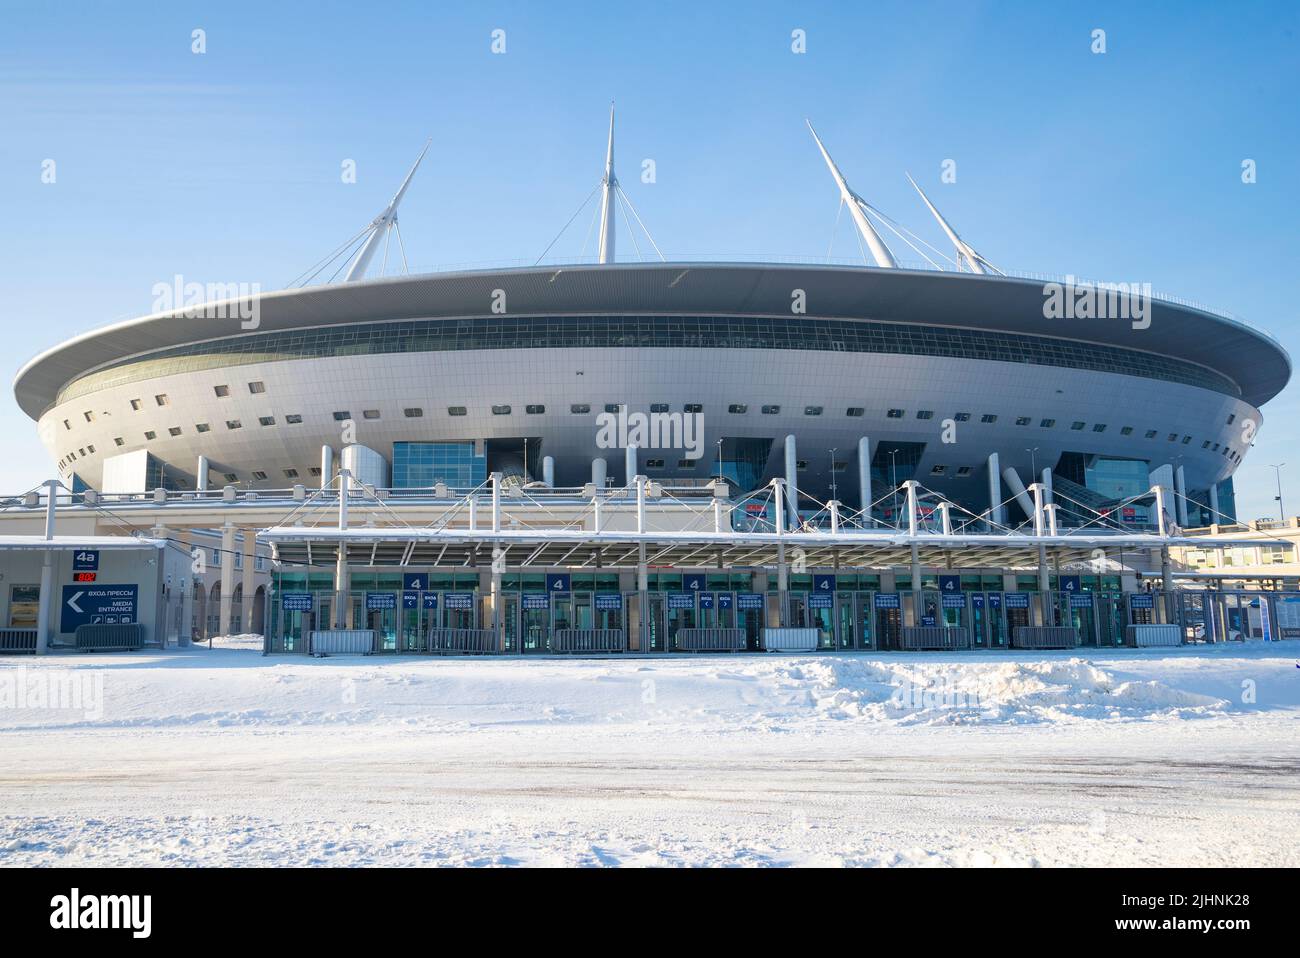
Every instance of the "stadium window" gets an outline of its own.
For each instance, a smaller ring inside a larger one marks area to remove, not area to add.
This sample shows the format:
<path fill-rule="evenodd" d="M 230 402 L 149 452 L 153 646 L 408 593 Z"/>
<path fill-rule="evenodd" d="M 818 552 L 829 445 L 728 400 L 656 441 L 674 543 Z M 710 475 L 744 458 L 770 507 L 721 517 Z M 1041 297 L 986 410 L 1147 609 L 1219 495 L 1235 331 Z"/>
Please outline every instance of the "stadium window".
<path fill-rule="evenodd" d="M 895 408 L 887 410 L 887 417 L 893 419 L 901 419 L 904 415 L 904 410 Z"/>
<path fill-rule="evenodd" d="M 71 429 L 70 421 L 66 419 L 63 422 L 65 429 L 70 431 Z"/>
<path fill-rule="evenodd" d="M 946 472 L 946 465 L 937 464 L 932 466 L 930 474 L 934 476 L 943 476 Z"/>
<path fill-rule="evenodd" d="M 981 422 L 987 424 L 991 424 L 996 422 L 998 418 L 996 414 L 983 414 L 981 418 Z"/>
<path fill-rule="evenodd" d="M 237 481 L 237 475 L 234 473 L 225 473 L 224 477 L 227 483 L 233 483 Z M 219 563 L 218 551 L 213 549 L 214 557 L 214 564 Z"/>
<path fill-rule="evenodd" d="M 694 468 L 700 460 L 684 459 L 679 459 L 677 463 L 677 468 L 685 470 Z"/>
<path fill-rule="evenodd" d="M 806 406 L 804 409 L 804 415 L 809 416 L 820 416 L 823 412 L 823 406 Z"/>
<path fill-rule="evenodd" d="M 114 441 L 116 446 L 121 446 L 125 445 L 125 440 L 121 437 L 115 437 Z"/>
<path fill-rule="evenodd" d="M 510 405 L 506 404 L 499 404 L 491 406 L 491 411 L 493 415 L 510 415 L 512 410 Z"/>
<path fill-rule="evenodd" d="M 205 433 L 211 430 L 210 424 L 206 423 L 197 423 L 195 426 L 196 432 L 201 433 Z"/>
<path fill-rule="evenodd" d="M 605 413 L 612 414 L 617 414 L 621 408 L 620 404 L 614 403 L 607 403 L 604 407 Z"/>
<path fill-rule="evenodd" d="M 1182 439 L 1182 444 L 1189 444 L 1192 438 L 1190 435 L 1184 435 Z"/>
<path fill-rule="evenodd" d="M 263 471 L 257 470 L 252 473 L 253 479 L 257 481 L 263 481 L 267 479 L 267 473 Z M 236 559 L 240 558 L 237 554 Z"/>
<path fill-rule="evenodd" d="M 275 425 L 275 419 L 271 416 L 261 416 L 258 421 L 263 427 Z"/>
<path fill-rule="evenodd" d="M 261 394 L 266 392 L 264 382 L 259 381 L 248 382 L 248 387 L 251 394 Z"/>
<path fill-rule="evenodd" d="M 95 417 L 92 411 L 85 411 L 83 414 L 86 422 L 93 422 Z"/>
<path fill-rule="evenodd" d="M 1051 418 L 1045 418 L 1040 421 L 1040 428 L 1053 428 L 1056 424 L 1056 420 Z"/>
<path fill-rule="evenodd" d="M 1070 427 L 1072 431 L 1080 431 L 1084 429 L 1086 424 L 1082 421 L 1073 421 Z"/>
<path fill-rule="evenodd" d="M 333 420 L 341 422 L 351 419 L 350 411 L 333 411 Z"/>
<path fill-rule="evenodd" d="M 660 469 L 664 467 L 665 461 L 662 459 L 655 458 L 655 459 L 646 459 L 646 469 Z"/>
<path fill-rule="evenodd" d="M 765 415 L 778 415 L 781 409 L 781 405 L 763 405 L 760 412 Z"/>
<path fill-rule="evenodd" d="M 375 409 L 367 409 L 363 411 L 363 418 L 366 420 L 377 420 L 381 418 L 381 414 L 379 410 Z"/>
<path fill-rule="evenodd" d="M 652 403 L 650 406 L 650 413 L 667 413 L 669 410 L 669 404 L 665 403 Z"/>
<path fill-rule="evenodd" d="M 312 466 L 309 470 L 311 476 L 315 477 L 319 477 L 321 474 L 321 468 L 317 466 Z"/>
<path fill-rule="evenodd" d="M 1217 452 L 1218 452 L 1220 448 L 1220 444 L 1216 442 L 1214 443 L 1213 444 L 1212 451 Z"/>
<path fill-rule="evenodd" d="M 292 479 L 297 478 L 299 474 L 297 470 L 293 468 L 289 468 L 284 470 L 284 477 Z"/>
<path fill-rule="evenodd" d="M 1208 449 L 1210 446 L 1210 440 L 1205 440 L 1202 444 L 1202 449 Z"/>
<path fill-rule="evenodd" d="M 1125 436 L 1129 436 L 1134 432 L 1133 427 L 1129 426 L 1124 426 L 1121 430 L 1121 434 Z"/>
<path fill-rule="evenodd" d="M 301 414 L 287 414 L 285 418 L 286 424 L 300 424 L 303 422 L 303 418 Z"/>
<path fill-rule="evenodd" d="M 173 437 L 181 435 L 182 431 L 180 427 L 169 427 L 169 435 L 173 436 Z"/>
<path fill-rule="evenodd" d="M 933 410 L 918 410 L 916 414 L 916 419 L 921 420 L 930 420 L 933 416 Z"/>
<path fill-rule="evenodd" d="M 1108 425 L 1105 424 L 1093 424 L 1093 432 L 1097 433 L 1101 433 L 1105 431 Z"/>
<path fill-rule="evenodd" d="M 226 423 L 228 430 L 236 430 L 242 428 L 242 423 L 238 420 L 227 420 Z"/>
<path fill-rule="evenodd" d="M 962 466 L 958 468 L 957 473 L 956 472 L 957 477 L 966 477 L 970 475 L 972 470 L 970 466 Z"/>
<path fill-rule="evenodd" d="M 129 399 L 130 405 L 133 411 L 138 411 L 142 408 L 142 404 L 140 399 Z"/>
<path fill-rule="evenodd" d="M 747 413 L 747 404 L 733 403 L 728 406 L 728 413 L 740 415 Z"/>
<path fill-rule="evenodd" d="M 525 412 L 529 415 L 540 415 L 545 413 L 545 404 L 530 404 L 525 406 Z"/>
<path fill-rule="evenodd" d="M 1028 426 L 1031 421 L 1030 417 L 1021 416 L 1017 418 L 1015 422 L 1016 426 Z"/>
<path fill-rule="evenodd" d="M 1157 430 L 1147 430 L 1145 434 L 1145 438 L 1149 440 L 1156 438 L 1157 434 Z"/>
<path fill-rule="evenodd" d="M 581 415 L 590 413 L 590 405 L 585 403 L 579 403 L 575 404 L 571 404 L 570 409 L 571 414 Z"/>
<path fill-rule="evenodd" d="M 80 456 L 84 458 L 87 454 L 87 451 L 84 447 L 79 449 L 79 452 Z"/>
<path fill-rule="evenodd" d="M 854 418 L 859 418 L 864 416 L 865 411 L 864 407 L 848 407 L 846 411 L 846 416 Z"/>
<path fill-rule="evenodd" d="M 958 412 L 953 417 L 956 422 L 965 422 L 970 420 L 971 416 L 968 412 Z"/>
<path fill-rule="evenodd" d="M 156 404 L 161 407 L 169 404 L 169 398 L 167 394 L 157 394 L 155 397 Z"/>
<path fill-rule="evenodd" d="M 810 463 L 806 460 L 797 460 L 796 467 L 798 471 L 806 471 Z"/>
<path fill-rule="evenodd" d="M 453 417 L 464 416 L 468 415 L 466 407 L 460 406 L 452 406 L 448 408 L 448 415 Z"/>
<path fill-rule="evenodd" d="M 689 414 L 701 414 L 703 411 L 703 404 L 699 403 L 688 403 L 683 405 L 683 412 Z"/>
<path fill-rule="evenodd" d="M 403 411 L 404 416 L 407 418 L 420 418 L 424 415 L 422 407 L 406 407 Z"/>
<path fill-rule="evenodd" d="M 153 431 L 146 431 L 144 434 L 146 440 L 153 441 L 156 437 L 156 433 Z M 85 455 L 84 449 L 81 451 L 83 456 Z"/>
<path fill-rule="evenodd" d="M 1226 421 L 1226 425 L 1232 425 L 1235 419 L 1235 414 L 1229 414 Z"/>
<path fill-rule="evenodd" d="M 230 395 L 229 385 L 216 385 L 214 388 L 215 397 L 220 398 L 228 398 Z"/>
<path fill-rule="evenodd" d="M 1178 437 L 1178 433 L 1169 433 L 1167 437 L 1167 441 L 1172 442 L 1176 441 Z"/>

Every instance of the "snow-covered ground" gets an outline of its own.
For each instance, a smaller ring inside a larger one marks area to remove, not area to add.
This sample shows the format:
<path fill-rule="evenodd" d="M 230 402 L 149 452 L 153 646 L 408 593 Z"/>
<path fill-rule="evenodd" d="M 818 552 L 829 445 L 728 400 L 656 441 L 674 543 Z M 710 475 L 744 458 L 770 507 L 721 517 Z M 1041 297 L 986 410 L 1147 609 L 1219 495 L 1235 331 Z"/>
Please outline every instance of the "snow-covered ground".
<path fill-rule="evenodd" d="M 403 864 L 1300 865 L 1300 641 L 1143 651 L 698 657 L 543 660 L 261 656 L 248 639 L 200 649 L 125 655 L 0 658 L 0 864 Z"/>

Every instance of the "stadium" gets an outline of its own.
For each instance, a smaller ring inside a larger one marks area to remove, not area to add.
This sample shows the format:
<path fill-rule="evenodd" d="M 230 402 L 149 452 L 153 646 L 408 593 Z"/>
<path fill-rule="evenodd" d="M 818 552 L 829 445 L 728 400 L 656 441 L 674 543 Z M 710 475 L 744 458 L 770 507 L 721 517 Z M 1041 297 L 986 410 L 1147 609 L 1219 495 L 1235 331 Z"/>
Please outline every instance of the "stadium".
<path fill-rule="evenodd" d="M 346 247 L 344 280 L 177 307 L 84 334 L 37 357 L 19 371 L 14 391 L 73 493 L 202 496 L 213 490 L 286 499 L 351 481 L 385 504 L 476 497 L 484 489 L 571 495 L 577 500 L 648 488 L 720 496 L 745 506 L 727 510 L 726 534 L 814 530 L 848 517 L 859 531 L 929 527 L 944 505 L 944 532 L 1015 532 L 1051 508 L 1052 527 L 1140 533 L 1232 519 L 1232 478 L 1262 421 L 1261 409 L 1290 380 L 1290 359 L 1274 339 L 1230 317 L 1133 287 L 1007 275 L 963 241 L 918 186 L 917 191 L 953 246 L 953 257 L 937 262 L 851 188 L 814 131 L 814 138 L 867 253 L 865 265 L 758 262 L 616 262 L 613 238 L 619 199 L 611 113 L 596 262 L 365 278 L 375 255 L 396 230 L 397 209 L 416 168 L 386 209 Z M 380 608 L 346 602 L 349 549 L 342 517 L 333 540 L 335 625 L 355 625 Z M 528 547 L 502 566 L 612 564 L 604 554 Z M 790 613 L 782 552 L 781 601 L 767 618 L 772 626 L 806 624 L 806 611 Z M 470 627 L 497 617 L 499 583 L 485 583 Z M 884 240 L 884 227 L 927 258 L 923 267 L 904 266 Z M 270 530 L 282 561 L 311 537 Z M 716 554 L 716 565 L 762 566 L 777 557 Z M 632 598 L 647 593 L 642 545 L 639 584 L 614 583 Z M 776 481 L 789 511 L 758 500 Z M 672 569 L 699 563 L 688 549 L 669 557 Z M 917 601 L 908 623 L 934 626 Z M 410 565 L 417 542 L 407 538 L 398 564 Z M 397 613 L 377 630 L 397 641 Z M 446 548 L 428 553 L 427 567 L 446 561 Z M 360 565 L 380 565 L 378 545 Z M 924 563 L 912 548 L 913 582 Z"/>

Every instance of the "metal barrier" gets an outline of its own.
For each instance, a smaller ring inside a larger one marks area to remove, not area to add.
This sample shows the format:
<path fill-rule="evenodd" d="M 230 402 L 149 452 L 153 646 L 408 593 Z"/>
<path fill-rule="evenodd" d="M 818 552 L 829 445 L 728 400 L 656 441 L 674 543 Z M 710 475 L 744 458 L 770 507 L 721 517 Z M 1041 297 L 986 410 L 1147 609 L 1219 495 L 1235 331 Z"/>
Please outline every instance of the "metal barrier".
<path fill-rule="evenodd" d="M 375 635 L 374 630 L 337 629 L 314 630 L 309 633 L 308 653 L 317 656 L 333 654 L 358 654 L 369 655 L 374 651 Z"/>
<path fill-rule="evenodd" d="M 34 654 L 36 649 L 37 629 L 10 629 L 0 629 L 0 653 L 7 653 L 16 654 L 29 653 Z"/>
<path fill-rule="evenodd" d="M 1182 630 L 1179 626 L 1171 624 L 1149 624 L 1145 625 L 1130 625 L 1126 627 L 1125 638 L 1126 644 L 1133 647 L 1173 647 L 1183 644 L 1183 635 Z"/>
<path fill-rule="evenodd" d="M 138 623 L 120 624 L 85 624 L 78 626 L 75 632 L 75 646 L 78 651 L 137 651 L 143 646 L 145 638 L 145 627 Z"/>
<path fill-rule="evenodd" d="M 762 631 L 763 647 L 766 651 L 783 652 L 815 651 L 819 646 L 819 630 L 815 628 L 764 628 Z"/>
<path fill-rule="evenodd" d="M 684 628 L 676 630 L 675 643 L 677 651 L 724 651 L 728 652 L 745 651 L 747 646 L 745 629 L 729 628 Z"/>
<path fill-rule="evenodd" d="M 575 652 L 624 652 L 626 648 L 625 632 L 620 629 L 556 629 L 552 636 L 551 643 L 551 651 L 564 653 Z"/>
<path fill-rule="evenodd" d="M 1078 644 L 1078 631 L 1072 627 L 1048 626 L 1018 626 L 1012 630 L 1011 646 L 1015 648 L 1047 650 L 1054 649 L 1074 649 Z"/>
<path fill-rule="evenodd" d="M 952 650 L 969 649 L 971 645 L 970 635 L 967 629 L 960 627 L 928 626 L 906 626 L 901 629 L 900 641 L 902 649 L 908 651 L 931 650 Z"/>
<path fill-rule="evenodd" d="M 429 630 L 427 647 L 429 652 L 440 653 L 495 653 L 500 651 L 500 641 L 497 631 L 489 629 L 470 629 L 437 628 Z"/>

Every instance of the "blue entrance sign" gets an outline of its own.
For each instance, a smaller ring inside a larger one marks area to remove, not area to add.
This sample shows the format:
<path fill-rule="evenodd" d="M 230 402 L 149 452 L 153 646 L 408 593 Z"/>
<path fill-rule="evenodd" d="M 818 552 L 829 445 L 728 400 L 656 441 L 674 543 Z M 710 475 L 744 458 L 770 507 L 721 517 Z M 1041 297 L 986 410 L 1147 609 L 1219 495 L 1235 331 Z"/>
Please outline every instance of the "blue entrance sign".
<path fill-rule="evenodd" d="M 690 593 L 669 593 L 667 597 L 667 607 L 670 609 L 693 609 L 695 604 L 695 596 Z"/>
<path fill-rule="evenodd" d="M 1092 608 L 1092 594 L 1086 593 L 1071 593 L 1069 597 L 1069 604 L 1071 608 Z"/>
<path fill-rule="evenodd" d="M 683 589 L 690 593 L 698 593 L 704 590 L 706 586 L 706 582 L 705 575 L 701 573 L 685 573 L 683 576 Z"/>
<path fill-rule="evenodd" d="M 733 606 L 733 598 L 732 593 L 719 593 L 717 599 L 718 608 L 721 610 L 730 610 Z"/>
<path fill-rule="evenodd" d="M 404 590 L 402 594 L 402 607 L 405 609 L 415 609 L 419 608 L 419 591 Z"/>
<path fill-rule="evenodd" d="M 474 593 L 444 593 L 443 597 L 446 610 L 452 610 L 465 611 L 472 610 Z"/>
<path fill-rule="evenodd" d="M 808 607 L 811 609 L 829 609 L 833 607 L 833 596 L 830 594 L 814 593 L 809 595 L 808 600 Z"/>
<path fill-rule="evenodd" d="M 403 590 L 409 591 L 420 592 L 426 590 L 427 586 L 427 576 L 423 573 L 403 573 Z"/>
<path fill-rule="evenodd" d="M 1029 593 L 1009 592 L 1004 595 L 1005 606 L 1009 609 L 1028 609 L 1030 604 L 1029 601 Z"/>
<path fill-rule="evenodd" d="M 1081 591 L 1081 581 L 1080 576 L 1075 575 L 1073 576 L 1059 576 L 1059 589 L 1064 592 L 1071 593 L 1077 593 Z"/>
<path fill-rule="evenodd" d="M 961 609 L 965 607 L 965 596 L 959 593 L 955 595 L 951 594 L 943 594 L 941 597 L 942 607 L 946 609 L 952 608 L 955 609 Z"/>
<path fill-rule="evenodd" d="M 737 608 L 740 610 L 762 610 L 765 606 L 765 595 L 757 593 L 738 593 L 736 597 Z"/>
<path fill-rule="evenodd" d="M 943 593 L 961 593 L 961 588 L 960 575 L 941 575 L 938 577 L 939 585 L 939 590 Z"/>
<path fill-rule="evenodd" d="M 814 577 L 814 593 L 825 594 L 834 593 L 836 589 L 836 580 L 834 574 L 816 574 Z"/>
<path fill-rule="evenodd" d="M 138 585 L 102 585 L 94 586 L 68 585 L 63 587 L 60 622 L 60 632 L 74 632 L 78 626 L 85 624 L 127 624 L 137 622 Z"/>
<path fill-rule="evenodd" d="M 877 593 L 874 598 L 874 606 L 878 609 L 897 609 L 901 608 L 900 597 L 898 593 Z"/>
<path fill-rule="evenodd" d="M 985 598 L 983 593 L 973 593 L 971 597 L 972 607 L 974 609 L 983 609 L 985 604 Z"/>
<path fill-rule="evenodd" d="M 423 595 L 423 600 L 422 604 L 424 609 L 438 609 L 438 594 L 434 592 L 425 592 Z"/>
<path fill-rule="evenodd" d="M 78 550 L 73 553 L 73 571 L 97 571 L 99 563 L 99 554 L 98 550 L 86 550 Z"/>
<path fill-rule="evenodd" d="M 988 602 L 990 609 L 999 609 L 1002 607 L 1003 603 L 1002 593 L 998 592 L 991 592 L 987 594 Z"/>
<path fill-rule="evenodd" d="M 546 575 L 545 586 L 548 594 L 563 593 L 567 593 L 571 591 L 571 576 L 567 573 L 549 573 Z"/>
<path fill-rule="evenodd" d="M 394 610 L 397 606 L 397 598 L 395 593 L 389 592 L 366 592 L 366 607 L 367 611 L 377 611 Z"/>
<path fill-rule="evenodd" d="M 699 594 L 699 602 L 701 610 L 709 609 L 710 611 L 714 606 L 714 594 L 710 592 L 704 592 Z"/>
<path fill-rule="evenodd" d="M 1130 597 L 1130 607 L 1134 609 L 1153 609 L 1153 596 L 1146 594 L 1132 594 Z"/>
<path fill-rule="evenodd" d="M 922 618 L 922 626 L 927 627 L 934 627 L 936 624 L 936 618 L 932 615 L 924 615 Z"/>
<path fill-rule="evenodd" d="M 313 607 L 313 597 L 311 593 L 281 593 L 281 609 L 286 612 L 310 612 Z"/>
<path fill-rule="evenodd" d="M 623 596 L 619 593 L 597 593 L 594 597 L 595 609 L 598 611 L 621 611 L 623 606 Z"/>
<path fill-rule="evenodd" d="M 549 609 L 550 603 L 550 595 L 547 593 L 524 593 L 521 598 L 521 605 L 522 609 L 532 611 Z"/>

